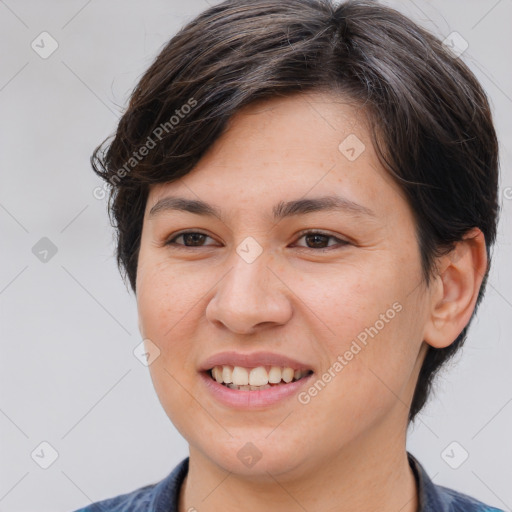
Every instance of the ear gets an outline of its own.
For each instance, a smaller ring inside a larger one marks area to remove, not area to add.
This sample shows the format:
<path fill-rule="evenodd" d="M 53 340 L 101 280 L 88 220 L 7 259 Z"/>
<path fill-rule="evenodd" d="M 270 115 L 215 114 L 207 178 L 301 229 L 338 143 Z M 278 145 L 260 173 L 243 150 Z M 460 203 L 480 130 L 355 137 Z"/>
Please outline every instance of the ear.
<path fill-rule="evenodd" d="M 458 336 L 470 320 L 487 267 L 487 259 L 485 237 L 479 228 L 474 228 L 467 233 L 462 241 L 457 242 L 454 248 L 450 253 L 439 258 L 437 264 L 438 272 L 431 285 L 430 315 L 425 327 L 424 339 L 426 343 L 436 348 L 443 348 L 449 346 Z"/>

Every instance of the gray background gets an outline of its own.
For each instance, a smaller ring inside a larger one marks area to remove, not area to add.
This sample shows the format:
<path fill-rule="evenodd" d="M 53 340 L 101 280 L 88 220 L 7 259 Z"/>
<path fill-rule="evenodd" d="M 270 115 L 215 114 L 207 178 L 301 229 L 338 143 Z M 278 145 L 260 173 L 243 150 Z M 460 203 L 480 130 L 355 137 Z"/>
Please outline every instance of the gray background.
<path fill-rule="evenodd" d="M 94 147 L 112 132 L 133 87 L 163 44 L 186 22 L 208 6 L 205 0 L 183 1 L 0 0 L 0 173 L 0 220 L 2 256 L 0 268 L 1 348 L 0 377 L 0 512 L 37 511 L 67 511 L 162 479 L 188 452 L 186 443 L 167 418 L 158 401 L 146 368 L 132 353 L 140 342 L 134 298 L 126 289 L 115 267 L 113 236 L 106 213 L 106 201 L 94 198 L 93 189 L 102 184 L 89 168 L 89 157 Z M 511 249 L 512 176 L 511 171 L 512 67 L 510 62 L 512 1 L 408 1 L 386 2 L 404 12 L 443 39 L 455 30 L 470 44 L 461 57 L 471 67 L 490 96 L 501 145 L 501 197 L 503 209 L 488 292 L 463 351 L 437 381 L 436 396 L 410 431 L 408 449 L 420 459 L 435 482 L 460 490 L 505 510 L 512 511 L 511 465 L 512 383 L 511 371 L 512 300 Z M 58 49 L 44 60 L 30 45 L 45 30 L 58 42 Z M 46 236 L 58 251 L 43 261 L 31 249 Z M 51 462 L 52 449 L 39 443 L 48 442 L 59 456 L 46 470 L 40 466 Z M 465 449 L 470 457 L 455 470 L 451 466 L 461 462 Z"/>

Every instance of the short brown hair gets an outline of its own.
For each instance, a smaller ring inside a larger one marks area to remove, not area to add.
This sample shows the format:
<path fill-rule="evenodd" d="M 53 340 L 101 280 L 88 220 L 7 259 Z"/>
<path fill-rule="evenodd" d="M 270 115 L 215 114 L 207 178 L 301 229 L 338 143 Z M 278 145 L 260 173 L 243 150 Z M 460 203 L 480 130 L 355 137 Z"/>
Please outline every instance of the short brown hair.
<path fill-rule="evenodd" d="M 229 119 L 242 107 L 256 100 L 314 90 L 328 91 L 361 104 L 370 123 L 372 139 L 381 162 L 402 189 L 414 213 L 424 277 L 427 284 L 435 268 L 435 258 L 451 249 L 474 226 L 484 233 L 490 266 L 490 249 L 495 240 L 498 216 L 498 143 L 486 94 L 469 68 L 445 48 L 440 40 L 395 10 L 370 1 L 350 0 L 337 5 L 332 0 L 229 0 L 209 8 L 183 27 L 166 45 L 138 83 L 110 144 L 105 141 L 95 150 L 91 160 L 95 172 L 110 184 L 109 213 L 117 234 L 117 262 L 135 292 L 138 254 L 146 201 L 150 184 L 173 181 L 188 173 L 223 132 Z M 411 421 L 426 402 L 434 375 L 465 341 L 469 322 L 454 342 L 444 349 L 429 348 L 417 382 L 409 417 Z M 481 302 L 489 270 L 488 266 L 476 305 Z"/>

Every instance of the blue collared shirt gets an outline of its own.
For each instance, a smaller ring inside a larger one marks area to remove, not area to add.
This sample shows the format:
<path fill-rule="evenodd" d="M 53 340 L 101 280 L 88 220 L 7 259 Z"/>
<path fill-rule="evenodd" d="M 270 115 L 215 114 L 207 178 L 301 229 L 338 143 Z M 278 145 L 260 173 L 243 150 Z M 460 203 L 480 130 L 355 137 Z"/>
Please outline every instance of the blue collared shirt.
<path fill-rule="evenodd" d="M 178 502 L 181 485 L 188 471 L 189 458 L 187 457 L 178 464 L 169 475 L 157 483 L 148 485 L 126 494 L 97 502 L 75 511 L 76 512 L 178 512 Z M 422 466 L 409 452 L 408 459 L 416 479 L 419 501 L 418 512 L 505 512 L 485 504 L 465 494 L 433 483 Z"/>

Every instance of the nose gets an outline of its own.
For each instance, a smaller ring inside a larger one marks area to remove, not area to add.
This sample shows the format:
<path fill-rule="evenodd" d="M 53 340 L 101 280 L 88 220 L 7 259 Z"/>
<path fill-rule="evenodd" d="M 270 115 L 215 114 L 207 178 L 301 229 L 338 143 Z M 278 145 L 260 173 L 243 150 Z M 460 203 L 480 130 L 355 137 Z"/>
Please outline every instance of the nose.
<path fill-rule="evenodd" d="M 224 328 L 238 334 L 252 334 L 264 329 L 287 324 L 293 313 L 289 289 L 284 283 L 278 272 L 272 268 L 270 259 L 263 254 L 252 263 L 248 263 L 236 254 L 232 260 L 232 266 L 219 282 L 206 309 L 206 316 L 208 320 L 218 327 Z"/>

